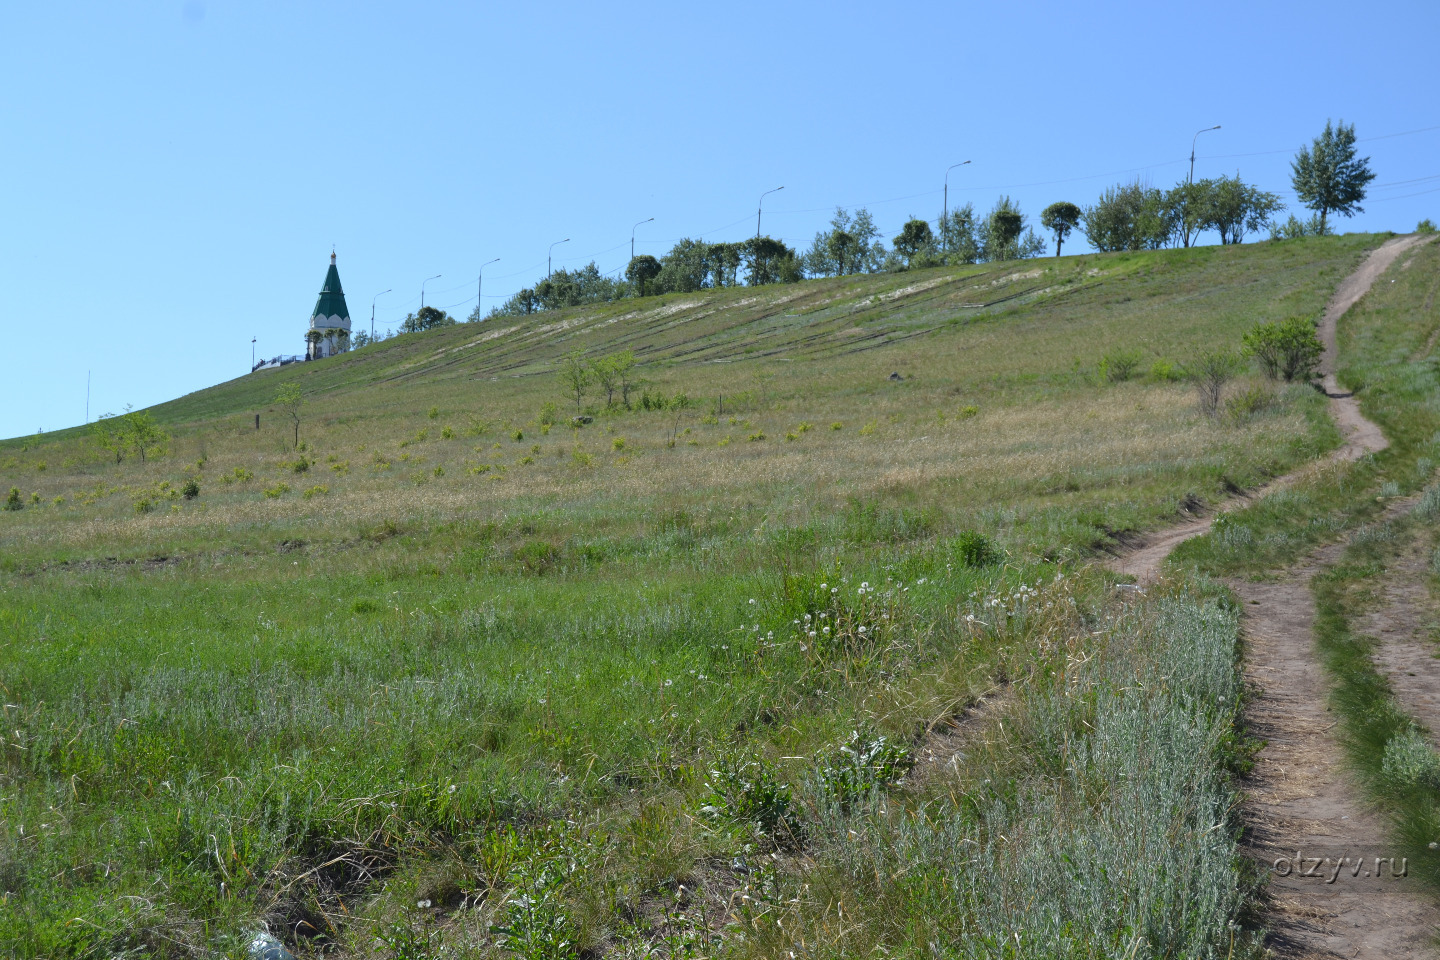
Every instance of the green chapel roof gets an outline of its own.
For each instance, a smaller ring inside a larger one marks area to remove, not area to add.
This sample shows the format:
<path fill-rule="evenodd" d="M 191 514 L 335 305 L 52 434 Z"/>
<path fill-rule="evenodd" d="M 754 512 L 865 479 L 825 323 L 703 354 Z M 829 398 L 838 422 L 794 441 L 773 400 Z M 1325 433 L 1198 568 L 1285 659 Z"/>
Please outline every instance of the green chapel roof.
<path fill-rule="evenodd" d="M 327 318 L 335 316 L 348 320 L 349 314 L 335 261 L 335 256 L 332 252 L 331 263 L 327 272 L 322 290 L 312 313 L 312 317 L 323 317 Z"/>

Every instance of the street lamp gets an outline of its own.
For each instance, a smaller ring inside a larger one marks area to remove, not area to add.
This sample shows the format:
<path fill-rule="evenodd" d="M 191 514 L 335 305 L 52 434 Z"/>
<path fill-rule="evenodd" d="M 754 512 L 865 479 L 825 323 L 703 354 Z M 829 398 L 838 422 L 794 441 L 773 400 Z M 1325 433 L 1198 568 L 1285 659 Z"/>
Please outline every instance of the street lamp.
<path fill-rule="evenodd" d="M 392 290 L 388 289 L 387 290 L 377 294 L 372 299 L 372 321 L 370 333 L 370 338 L 373 343 L 374 340 L 375 305 L 376 300 L 378 300 L 378 296 L 388 294 Z M 423 299 L 423 292 L 422 294 L 422 301 Z"/>
<path fill-rule="evenodd" d="M 422 282 L 422 289 L 420 301 L 420 309 L 423 310 L 424 306 L 424 287 L 428 280 L 440 278 L 443 275 L 436 275 L 429 278 Z"/>
<path fill-rule="evenodd" d="M 553 253 L 553 246 L 569 242 L 570 238 L 566 238 L 566 239 L 552 243 L 547 253 L 547 280 L 551 275 L 551 256 Z"/>
<path fill-rule="evenodd" d="M 480 266 L 479 273 L 479 278 L 477 282 L 477 318 L 483 317 L 483 303 L 481 299 L 483 288 L 483 271 L 484 267 L 499 261 L 500 258 L 496 258 Z"/>
<path fill-rule="evenodd" d="M 634 261 L 634 256 L 635 230 L 639 225 L 643 225 L 645 223 L 652 222 L 656 218 L 651 217 L 651 218 L 636 223 L 632 228 L 631 253 L 631 260 Z"/>
<path fill-rule="evenodd" d="M 1193 183 L 1193 171 L 1195 159 L 1195 148 L 1199 133 L 1208 132 L 1221 129 L 1220 124 L 1215 126 L 1197 131 L 1192 139 L 1192 151 L 1190 157 L 1190 169 L 1188 182 Z"/>
<path fill-rule="evenodd" d="M 946 169 L 944 181 L 944 196 L 942 210 L 941 230 L 942 234 L 942 245 L 945 251 L 948 252 L 948 231 L 947 227 L 948 215 L 948 173 L 955 168 L 959 166 L 970 164 L 970 160 L 955 163 Z"/>
<path fill-rule="evenodd" d="M 252 373 L 255 366 L 255 346 L 257 338 L 252 336 Z M 87 375 L 87 424 L 88 422 L 88 373 Z"/>
<path fill-rule="evenodd" d="M 784 185 L 765 192 L 760 197 L 759 203 L 757 206 L 757 228 L 756 239 L 758 240 L 760 236 L 761 214 L 763 207 L 763 197 L 771 193 L 776 192 L 784 189 Z"/>
<path fill-rule="evenodd" d="M 1190 246 L 1190 222 L 1188 218 L 1189 190 L 1187 189 L 1184 200 L 1182 231 L 1183 246 L 1187 248 Z M 1197 131 L 1192 138 L 1192 151 L 1190 157 L 1190 167 L 1187 182 L 1187 187 L 1192 186 L 1196 144 L 1200 133 L 1221 129 L 1220 124 Z"/>

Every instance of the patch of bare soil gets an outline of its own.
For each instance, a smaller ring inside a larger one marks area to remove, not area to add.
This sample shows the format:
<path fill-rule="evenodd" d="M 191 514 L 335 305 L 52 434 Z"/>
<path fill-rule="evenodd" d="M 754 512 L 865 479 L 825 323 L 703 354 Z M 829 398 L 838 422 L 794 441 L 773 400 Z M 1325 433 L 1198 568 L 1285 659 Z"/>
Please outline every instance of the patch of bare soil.
<path fill-rule="evenodd" d="M 1314 600 L 1308 581 L 1326 564 L 1338 557 L 1340 547 L 1332 544 L 1276 582 L 1231 584 L 1244 603 L 1246 680 L 1260 691 L 1245 714 L 1250 734 L 1267 742 L 1245 782 L 1242 816 L 1247 826 L 1247 852 L 1270 879 L 1265 895 L 1270 946 L 1280 957 L 1432 957 L 1437 910 L 1416 878 L 1391 876 L 1403 867 L 1388 846 L 1385 819 L 1360 801 L 1361 792 L 1349 777 L 1342 747 L 1332 731 L 1337 721 L 1326 705 L 1327 682 L 1313 647 Z"/>
<path fill-rule="evenodd" d="M 1440 735 L 1440 658 L 1440 632 L 1440 616 L 1431 600 L 1426 582 L 1429 572 L 1430 556 L 1425 542 L 1412 542 L 1395 562 L 1388 566 L 1379 603 L 1358 621 L 1358 632 L 1380 641 L 1372 656 L 1377 669 L 1387 678 L 1395 695 L 1405 710 L 1429 729 L 1433 735 Z"/>

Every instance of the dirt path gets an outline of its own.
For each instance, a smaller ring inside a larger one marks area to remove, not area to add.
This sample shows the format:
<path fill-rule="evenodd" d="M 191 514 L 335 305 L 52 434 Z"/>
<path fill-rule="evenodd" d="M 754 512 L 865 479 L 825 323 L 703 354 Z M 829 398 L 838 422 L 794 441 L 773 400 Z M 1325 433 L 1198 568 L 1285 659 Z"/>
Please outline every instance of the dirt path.
<path fill-rule="evenodd" d="M 1389 877 L 1386 820 L 1361 801 L 1362 791 L 1351 781 L 1326 700 L 1328 683 L 1314 649 L 1315 604 L 1309 580 L 1339 556 L 1344 544 L 1333 544 L 1317 551 L 1272 583 L 1233 582 L 1231 586 L 1244 603 L 1245 679 L 1260 691 L 1246 714 L 1252 734 L 1267 741 L 1244 785 L 1243 817 L 1249 829 L 1247 850 L 1268 874 L 1269 946 L 1281 957 L 1367 958 L 1435 956 L 1437 909 L 1413 879 Z M 1343 432 L 1343 445 L 1327 462 L 1353 460 L 1389 445 L 1379 427 L 1362 416 L 1357 401 L 1336 383 L 1336 326 L 1338 320 L 1399 256 L 1423 238 L 1401 237 L 1386 242 L 1340 285 L 1323 314 L 1319 332 L 1325 347 L 1321 368 L 1332 417 Z M 1153 580 L 1173 547 L 1210 529 L 1214 517 L 1189 521 L 1155 535 L 1110 567 L 1144 581 Z M 1316 468 L 1312 464 L 1225 506 L 1227 510 L 1296 481 Z"/>
<path fill-rule="evenodd" d="M 1379 427 L 1364 417 L 1353 395 L 1340 389 L 1335 379 L 1337 325 L 1339 318 L 1367 292 L 1374 282 L 1400 255 L 1429 238 L 1413 235 L 1391 239 L 1370 253 L 1357 269 L 1340 284 L 1323 313 L 1318 332 L 1324 346 L 1320 368 L 1332 418 L 1341 429 L 1343 439 L 1341 447 L 1327 460 L 1305 466 L 1246 494 L 1233 498 L 1211 516 L 1187 521 L 1145 537 L 1136 546 L 1110 561 L 1109 567 L 1119 573 L 1132 575 L 1142 581 L 1153 580 L 1158 574 L 1160 566 L 1173 549 L 1184 541 L 1208 532 L 1217 514 L 1247 505 L 1258 498 L 1295 483 L 1323 464 L 1357 459 L 1365 454 L 1385 449 L 1389 444 Z"/>

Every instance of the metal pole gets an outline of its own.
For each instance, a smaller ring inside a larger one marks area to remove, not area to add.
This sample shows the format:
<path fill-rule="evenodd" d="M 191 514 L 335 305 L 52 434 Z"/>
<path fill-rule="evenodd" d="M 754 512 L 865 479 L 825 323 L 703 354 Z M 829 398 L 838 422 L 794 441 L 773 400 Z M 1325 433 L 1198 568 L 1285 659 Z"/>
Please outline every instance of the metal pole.
<path fill-rule="evenodd" d="M 371 342 L 374 342 L 375 330 L 375 304 L 378 299 L 378 296 L 387 294 L 392 291 L 388 289 L 377 294 L 372 299 L 372 321 L 370 333 Z"/>
<path fill-rule="evenodd" d="M 570 238 L 565 239 L 551 244 L 547 253 L 547 279 L 549 279 L 551 275 L 551 269 L 552 261 L 551 256 L 553 253 L 553 246 L 569 242 Z"/>
<path fill-rule="evenodd" d="M 638 226 L 648 222 L 652 222 L 655 218 L 652 217 L 646 220 L 641 221 L 632 226 L 631 255 L 631 260 L 634 261 L 634 255 L 635 231 Z"/>
<path fill-rule="evenodd" d="M 498 262 L 500 258 L 496 258 L 486 263 L 481 265 L 479 272 L 479 278 L 477 282 L 477 318 L 482 318 L 482 313 L 483 303 L 481 298 L 483 290 L 483 271 L 484 267 L 493 263 Z"/>
<path fill-rule="evenodd" d="M 1193 174 L 1196 145 L 1199 133 L 1221 129 L 1220 124 L 1197 131 L 1192 138 L 1192 151 L 1190 157 L 1190 167 L 1186 187 L 1193 186 Z M 1187 190 L 1184 203 L 1184 219 L 1182 225 L 1184 245 L 1187 249 L 1190 245 L 1189 222 L 1188 215 L 1189 190 Z"/>
<path fill-rule="evenodd" d="M 424 287 L 428 280 L 440 278 L 443 275 L 436 275 L 433 277 L 428 278 L 424 281 L 422 281 L 422 289 L 420 303 L 420 309 L 423 310 L 424 306 Z"/>
<path fill-rule="evenodd" d="M 784 189 L 784 185 L 765 192 L 760 197 L 759 203 L 757 205 L 757 226 L 756 239 L 760 239 L 761 221 L 761 212 L 763 209 L 763 198 L 770 193 L 777 192 Z"/>
<path fill-rule="evenodd" d="M 86 405 L 86 414 L 85 421 L 88 425 L 88 414 L 90 399 L 91 371 L 87 370 L 87 382 Z M 253 368 L 253 345 L 252 347 L 252 370 Z"/>
<path fill-rule="evenodd" d="M 948 253 L 948 230 L 947 226 L 948 218 L 948 172 L 958 166 L 969 164 L 972 161 L 968 160 L 950 166 L 945 172 L 944 185 L 944 197 L 942 209 L 941 231 L 942 233 L 942 247 L 943 251 Z"/>

